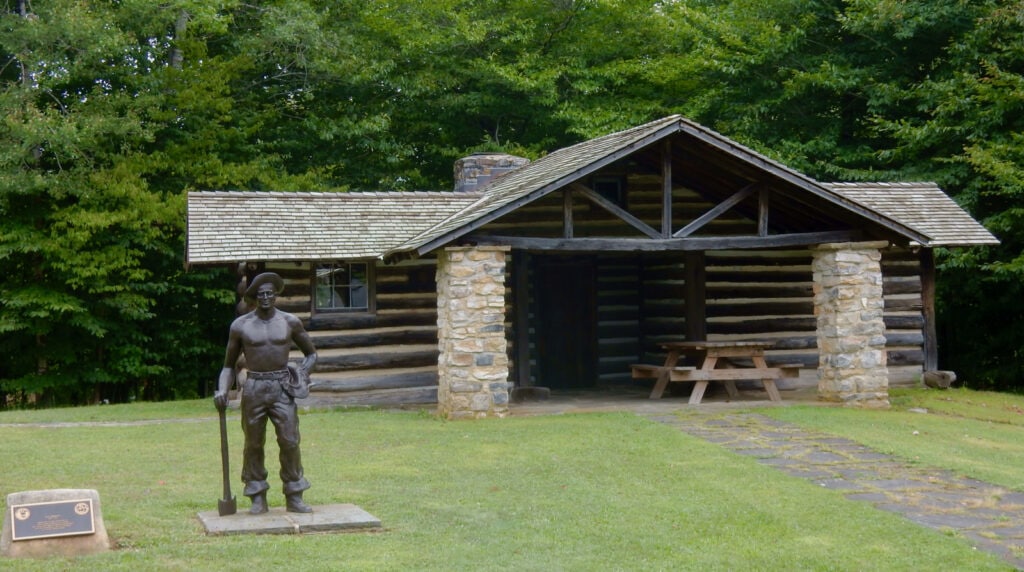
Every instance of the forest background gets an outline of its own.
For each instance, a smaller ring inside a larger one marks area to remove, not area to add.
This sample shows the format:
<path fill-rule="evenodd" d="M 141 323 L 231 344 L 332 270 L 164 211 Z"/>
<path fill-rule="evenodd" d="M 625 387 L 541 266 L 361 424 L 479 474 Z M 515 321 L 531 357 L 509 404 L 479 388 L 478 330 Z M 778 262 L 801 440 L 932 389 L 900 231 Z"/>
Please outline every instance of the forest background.
<path fill-rule="evenodd" d="M 448 190 L 453 160 L 478 150 L 503 150 L 533 159 L 553 149 L 678 112 L 822 181 L 935 181 L 997 236 L 1002 245 L 939 253 L 940 368 L 954 369 L 969 387 L 1023 391 L 1024 296 L 1024 4 L 1018 0 L 435 0 L 0 0 L 0 399 L 0 408 L 36 395 L 42 405 L 198 397 L 208 392 L 222 359 L 224 335 L 234 312 L 233 277 L 227 269 L 184 268 L 185 193 L 192 190 Z"/>

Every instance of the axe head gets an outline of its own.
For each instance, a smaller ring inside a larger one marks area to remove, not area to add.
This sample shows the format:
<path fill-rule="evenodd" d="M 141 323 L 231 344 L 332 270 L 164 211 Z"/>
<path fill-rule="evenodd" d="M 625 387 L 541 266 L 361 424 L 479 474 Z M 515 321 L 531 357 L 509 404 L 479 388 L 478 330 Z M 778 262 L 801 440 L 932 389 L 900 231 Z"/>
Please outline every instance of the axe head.
<path fill-rule="evenodd" d="M 219 499 L 218 502 L 218 512 L 220 516 L 234 515 L 237 511 L 237 505 L 236 498 L 232 496 L 231 498 Z"/>

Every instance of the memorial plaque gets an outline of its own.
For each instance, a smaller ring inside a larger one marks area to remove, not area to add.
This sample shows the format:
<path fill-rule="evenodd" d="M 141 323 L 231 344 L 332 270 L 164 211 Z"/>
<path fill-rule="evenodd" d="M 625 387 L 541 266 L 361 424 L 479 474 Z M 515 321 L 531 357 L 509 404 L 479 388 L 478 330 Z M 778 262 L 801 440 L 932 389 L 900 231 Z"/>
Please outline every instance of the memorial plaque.
<path fill-rule="evenodd" d="M 92 499 L 78 499 L 76 500 L 10 505 L 13 541 L 91 534 L 95 533 L 95 523 Z"/>

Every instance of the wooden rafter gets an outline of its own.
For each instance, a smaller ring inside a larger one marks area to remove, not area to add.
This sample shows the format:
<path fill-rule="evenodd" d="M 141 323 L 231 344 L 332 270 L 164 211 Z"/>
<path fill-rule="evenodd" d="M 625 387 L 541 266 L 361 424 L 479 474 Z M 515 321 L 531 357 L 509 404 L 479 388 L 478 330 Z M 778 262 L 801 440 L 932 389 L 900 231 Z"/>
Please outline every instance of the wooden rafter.
<path fill-rule="evenodd" d="M 743 188 L 702 215 L 672 235 L 675 238 L 686 238 L 740 202 L 748 197 L 756 191 L 757 187 L 756 183 L 751 183 Z"/>
<path fill-rule="evenodd" d="M 647 236 L 655 239 L 662 238 L 660 234 L 652 228 L 646 223 L 602 196 L 592 189 L 580 183 L 574 183 L 571 187 L 574 191 L 579 193 L 586 198 L 617 217 Z M 567 208 L 571 208 L 570 204 Z"/>

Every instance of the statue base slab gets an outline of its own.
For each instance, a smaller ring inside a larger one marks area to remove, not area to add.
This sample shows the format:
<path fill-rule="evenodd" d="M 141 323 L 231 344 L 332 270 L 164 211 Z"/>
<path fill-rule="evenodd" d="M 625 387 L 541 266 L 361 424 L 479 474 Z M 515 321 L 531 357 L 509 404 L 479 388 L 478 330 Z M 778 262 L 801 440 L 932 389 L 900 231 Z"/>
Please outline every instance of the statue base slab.
<path fill-rule="evenodd" d="M 232 515 L 220 516 L 217 510 L 199 512 L 198 516 L 205 529 L 207 535 L 268 534 L 295 534 L 341 532 L 367 532 L 380 531 L 382 521 L 355 505 L 349 504 L 315 505 L 313 513 L 298 513 L 288 512 L 282 507 L 271 508 L 267 513 L 253 515 L 244 510 Z"/>

